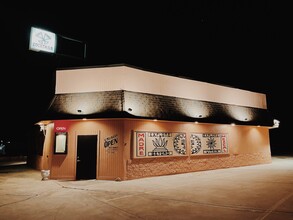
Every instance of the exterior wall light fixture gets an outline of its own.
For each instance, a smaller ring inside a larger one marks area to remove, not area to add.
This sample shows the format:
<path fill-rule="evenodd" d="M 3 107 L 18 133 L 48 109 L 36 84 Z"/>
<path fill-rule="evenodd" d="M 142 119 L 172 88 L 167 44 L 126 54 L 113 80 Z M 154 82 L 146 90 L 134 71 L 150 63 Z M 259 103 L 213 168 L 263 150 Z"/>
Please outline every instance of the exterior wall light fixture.
<path fill-rule="evenodd" d="M 46 134 L 46 125 L 44 124 L 39 124 L 40 128 L 40 131 L 43 132 L 44 137 Z"/>

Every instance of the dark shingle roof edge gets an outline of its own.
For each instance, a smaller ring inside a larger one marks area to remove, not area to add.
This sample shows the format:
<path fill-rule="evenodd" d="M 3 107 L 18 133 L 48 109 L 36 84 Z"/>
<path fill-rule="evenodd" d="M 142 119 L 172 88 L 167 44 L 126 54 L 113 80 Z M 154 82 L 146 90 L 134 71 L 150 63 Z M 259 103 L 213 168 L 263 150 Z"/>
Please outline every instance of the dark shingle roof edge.
<path fill-rule="evenodd" d="M 273 126 L 273 118 L 270 112 L 266 109 L 257 108 L 219 103 L 205 101 L 186 99 L 174 97 L 119 90 L 120 91 L 112 91 L 70 94 L 59 94 L 54 97 L 47 111 L 44 116 L 43 120 L 95 118 L 129 118 L 152 119 L 172 121 L 195 122 L 222 124 L 229 124 L 234 123 L 240 125 L 250 125 Z"/>

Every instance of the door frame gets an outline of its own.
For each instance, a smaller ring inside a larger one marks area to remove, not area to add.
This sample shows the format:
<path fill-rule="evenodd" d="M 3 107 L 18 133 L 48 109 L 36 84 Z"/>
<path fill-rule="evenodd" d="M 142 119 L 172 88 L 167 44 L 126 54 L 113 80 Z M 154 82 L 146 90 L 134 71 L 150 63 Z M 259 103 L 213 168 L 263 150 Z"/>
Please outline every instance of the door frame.
<path fill-rule="evenodd" d="M 78 136 L 87 135 L 96 135 L 97 137 L 96 155 L 96 179 L 98 179 L 99 175 L 99 165 L 100 161 L 99 157 L 100 143 L 100 131 L 96 132 L 91 132 L 87 133 L 81 132 L 75 132 L 75 141 L 76 139 L 75 148 L 75 158 L 74 156 L 75 164 L 75 170 L 74 177 L 75 175 L 75 180 L 77 180 L 77 159 L 78 153 L 77 155 L 78 145 Z"/>

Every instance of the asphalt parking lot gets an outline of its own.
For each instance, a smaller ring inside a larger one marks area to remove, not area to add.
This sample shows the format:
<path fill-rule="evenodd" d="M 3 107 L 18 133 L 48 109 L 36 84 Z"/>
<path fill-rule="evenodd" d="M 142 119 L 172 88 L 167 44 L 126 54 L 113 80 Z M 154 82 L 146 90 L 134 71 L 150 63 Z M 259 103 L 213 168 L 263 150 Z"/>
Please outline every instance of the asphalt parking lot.
<path fill-rule="evenodd" d="M 281 157 L 273 157 L 271 164 L 266 164 L 242 167 L 189 173 L 124 181 L 85 180 L 79 181 L 42 180 L 40 171 L 29 168 L 24 164 L 15 164 L 11 166 L 0 166 L 0 219 L 52 219 L 56 220 L 77 219 L 149 219 L 153 220 L 166 219 L 207 219 L 268 220 L 285 220 L 293 219 L 293 157 L 279 156 Z"/>

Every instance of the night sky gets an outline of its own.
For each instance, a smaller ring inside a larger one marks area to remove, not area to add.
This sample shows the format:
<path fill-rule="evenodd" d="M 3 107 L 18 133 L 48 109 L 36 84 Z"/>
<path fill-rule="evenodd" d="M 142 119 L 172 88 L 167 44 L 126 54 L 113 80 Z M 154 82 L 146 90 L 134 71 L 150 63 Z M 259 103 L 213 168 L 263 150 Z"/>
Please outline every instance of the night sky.
<path fill-rule="evenodd" d="M 98 1 L 94 4 L 72 5 L 68 8 L 33 7 L 17 9 L 8 6 L 0 16 L 2 22 L 1 33 L 2 50 L 1 91 L 0 95 L 1 105 L 1 123 L 0 138 L 15 140 L 23 140 L 33 125 L 40 119 L 47 108 L 54 94 L 54 78 L 56 69 L 71 67 L 108 65 L 122 63 L 157 72 L 259 92 L 267 95 L 268 108 L 275 118 L 281 121 L 280 128 L 270 130 L 271 146 L 273 154 L 293 154 L 293 146 L 290 140 L 289 126 L 291 122 L 291 83 L 288 77 L 292 71 L 288 64 L 290 51 L 288 42 L 289 22 L 286 11 L 287 7 L 273 1 L 237 1 L 228 3 L 224 1 L 166 1 L 159 3 L 143 2 L 139 1 L 125 2 Z M 63 54 L 52 54 L 37 52 L 29 50 L 29 36 L 31 27 L 39 27 L 55 33 L 59 36 L 71 38 L 85 43 L 87 48 L 85 60 L 76 56 L 76 50 L 70 49 L 65 43 L 58 46 L 62 49 Z"/>

